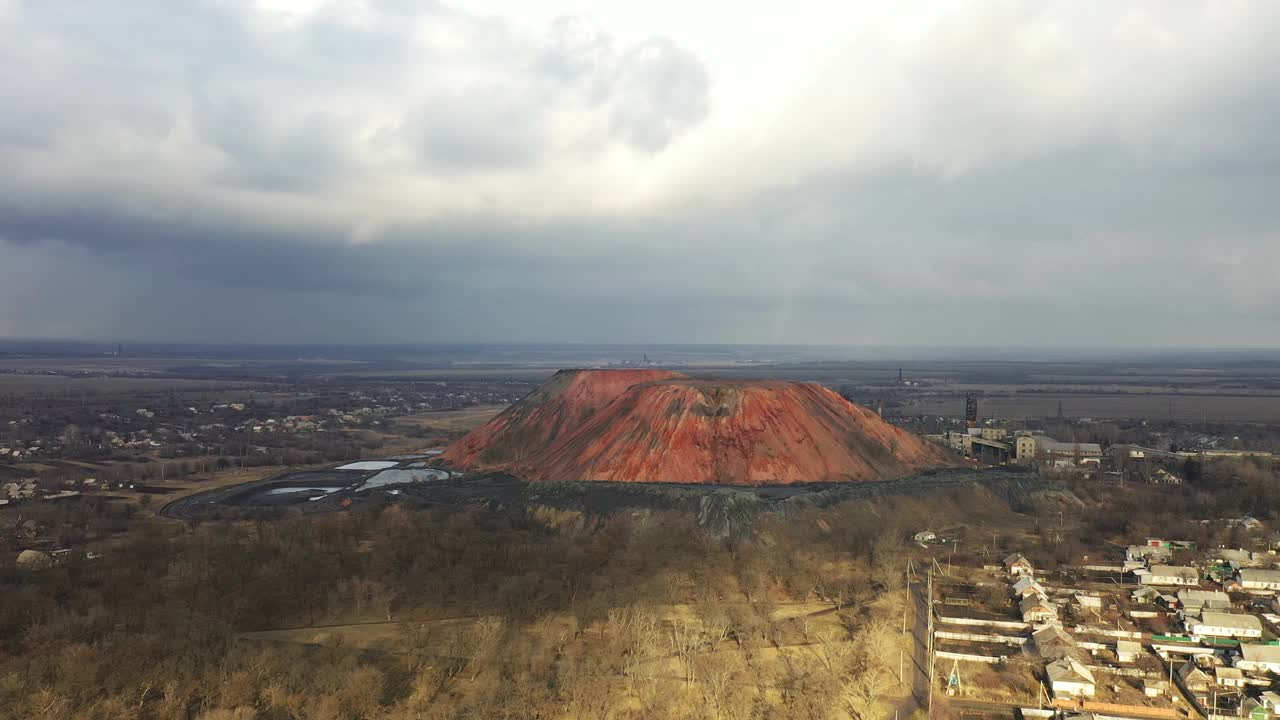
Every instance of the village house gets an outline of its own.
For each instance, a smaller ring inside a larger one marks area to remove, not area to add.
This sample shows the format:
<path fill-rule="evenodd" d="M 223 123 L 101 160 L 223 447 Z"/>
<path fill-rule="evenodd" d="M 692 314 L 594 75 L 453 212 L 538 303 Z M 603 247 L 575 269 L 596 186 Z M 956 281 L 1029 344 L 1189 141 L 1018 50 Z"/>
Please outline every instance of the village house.
<path fill-rule="evenodd" d="M 1260 638 L 1263 630 L 1261 623 L 1257 617 L 1251 615 L 1231 614 L 1205 611 L 1199 619 L 1186 619 L 1187 632 L 1191 635 L 1230 638 Z"/>
<path fill-rule="evenodd" d="M 1280 701 L 1280 694 L 1273 691 L 1267 691 L 1258 697 L 1245 696 L 1242 700 L 1240 707 L 1240 716 L 1245 718 L 1264 717 L 1273 717 L 1280 714 L 1280 709 L 1276 709 L 1276 703 Z M 1268 695 L 1273 696 L 1274 700 L 1268 701 Z"/>
<path fill-rule="evenodd" d="M 1157 590 L 1151 587 L 1141 587 L 1131 593 L 1131 597 L 1135 602 L 1144 604 L 1151 603 L 1161 597 L 1161 593 Z"/>
<path fill-rule="evenodd" d="M 1261 559 L 1257 554 L 1243 549 L 1239 549 L 1219 548 L 1208 553 L 1210 559 L 1216 561 L 1227 564 L 1237 568 L 1243 567 L 1247 567 L 1258 564 Z"/>
<path fill-rule="evenodd" d="M 1049 681 L 1050 689 L 1055 696 L 1094 697 L 1096 690 L 1096 686 L 1092 672 L 1075 658 L 1064 658 L 1048 664 L 1046 671 Z"/>
<path fill-rule="evenodd" d="M 1034 574 L 1034 569 L 1031 563 L 1020 553 L 1013 553 L 1004 559 L 1003 563 L 1007 572 L 1012 575 L 1023 576 L 1030 576 Z"/>
<path fill-rule="evenodd" d="M 1199 584 L 1199 575 L 1195 568 L 1185 566 L 1153 565 L 1147 573 L 1140 572 L 1140 583 L 1149 585 L 1182 586 L 1194 586 Z"/>
<path fill-rule="evenodd" d="M 1213 679 L 1192 661 L 1190 659 L 1179 668 L 1178 673 L 1184 687 L 1200 702 L 1204 703 L 1208 701 L 1210 690 L 1214 683 Z"/>
<path fill-rule="evenodd" d="M 1031 596 L 1023 599 L 1019 606 L 1023 622 L 1032 623 L 1042 623 L 1057 619 L 1057 611 L 1056 606 L 1049 602 L 1042 596 Z"/>
<path fill-rule="evenodd" d="M 1234 660 L 1234 666 L 1244 671 L 1259 673 L 1269 672 L 1280 674 L 1280 646 L 1256 644 L 1241 644 L 1240 653 Z"/>
<path fill-rule="evenodd" d="M 1130 640 L 1119 640 L 1116 644 L 1116 656 L 1118 661 L 1122 663 L 1131 663 L 1136 662 L 1143 652 L 1142 645 L 1138 642 Z"/>
<path fill-rule="evenodd" d="M 1219 687 L 1234 688 L 1242 688 L 1246 686 L 1246 680 L 1242 670 L 1236 668 L 1219 666 L 1214 668 L 1214 674 L 1215 682 Z"/>
<path fill-rule="evenodd" d="M 1047 594 L 1042 586 L 1032 578 L 1028 576 L 1023 576 L 1016 582 L 1012 586 L 1014 596 L 1020 599 L 1035 595 L 1045 596 Z"/>
<path fill-rule="evenodd" d="M 1214 610 L 1230 609 L 1232 605 L 1230 598 L 1226 593 L 1219 591 L 1191 589 L 1178 590 L 1177 597 L 1179 603 L 1182 608 L 1189 611 Z"/>
<path fill-rule="evenodd" d="M 1126 551 L 1126 559 L 1130 561 L 1143 562 L 1164 562 L 1172 559 L 1172 549 L 1162 546 L 1140 545 L 1129 545 Z"/>
<path fill-rule="evenodd" d="M 1039 656 L 1047 660 L 1054 660 L 1075 656 L 1078 648 L 1073 638 L 1061 626 L 1054 624 L 1049 624 L 1033 632 L 1031 645 Z"/>
<path fill-rule="evenodd" d="M 1238 574 L 1238 579 L 1242 589 L 1249 592 L 1268 591 L 1280 590 L 1280 570 L 1252 569 L 1241 569 Z"/>

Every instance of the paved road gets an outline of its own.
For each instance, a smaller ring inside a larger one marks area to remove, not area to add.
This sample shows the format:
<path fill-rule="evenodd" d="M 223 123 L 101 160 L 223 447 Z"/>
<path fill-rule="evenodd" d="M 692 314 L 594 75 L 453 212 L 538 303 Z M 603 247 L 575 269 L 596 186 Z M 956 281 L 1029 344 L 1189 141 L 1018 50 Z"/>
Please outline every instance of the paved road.
<path fill-rule="evenodd" d="M 910 664 L 911 680 L 911 694 L 903 699 L 897 707 L 899 720 L 906 720 L 915 712 L 926 707 L 929 684 L 928 669 L 928 647 L 927 643 L 928 629 L 927 604 L 925 598 L 925 582 L 919 581 L 910 585 L 910 593 L 915 605 L 915 622 L 912 629 L 913 643 L 913 652 Z"/>

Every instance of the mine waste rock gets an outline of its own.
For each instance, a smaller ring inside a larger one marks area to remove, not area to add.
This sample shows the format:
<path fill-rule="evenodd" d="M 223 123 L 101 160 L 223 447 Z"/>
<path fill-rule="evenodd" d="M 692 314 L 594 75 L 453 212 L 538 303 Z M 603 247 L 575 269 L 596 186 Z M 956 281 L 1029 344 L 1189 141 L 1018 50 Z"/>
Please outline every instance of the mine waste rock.
<path fill-rule="evenodd" d="M 531 481 L 597 481 L 751 485 L 890 480 L 957 464 L 946 451 L 889 423 L 870 410 L 849 402 L 827 387 L 801 382 L 702 380 L 663 370 L 564 370 L 486 424 L 453 443 L 441 456 L 441 461 L 457 469 L 506 472 Z"/>

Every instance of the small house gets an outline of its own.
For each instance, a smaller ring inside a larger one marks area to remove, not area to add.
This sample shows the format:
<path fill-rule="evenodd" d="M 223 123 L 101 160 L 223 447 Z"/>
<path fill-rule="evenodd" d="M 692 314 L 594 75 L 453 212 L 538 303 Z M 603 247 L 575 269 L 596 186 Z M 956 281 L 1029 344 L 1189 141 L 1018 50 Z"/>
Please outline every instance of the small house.
<path fill-rule="evenodd" d="M 1046 595 L 1044 588 L 1030 576 L 1022 576 L 1012 585 L 1013 594 L 1020 599 L 1035 595 Z"/>
<path fill-rule="evenodd" d="M 1057 624 L 1049 624 L 1032 633 L 1032 646 L 1037 654 L 1041 657 L 1048 660 L 1055 660 L 1075 656 L 1078 647 L 1072 636 Z"/>
<path fill-rule="evenodd" d="M 1191 589 L 1183 589 L 1178 591 L 1177 596 L 1178 601 L 1182 608 L 1192 611 L 1207 610 L 1219 610 L 1230 609 L 1232 605 L 1230 598 L 1226 593 L 1220 591 Z"/>
<path fill-rule="evenodd" d="M 1116 652 L 1117 660 L 1122 663 L 1131 663 L 1136 662 L 1143 652 L 1142 645 L 1138 642 L 1130 640 L 1119 640 L 1116 644 Z"/>
<path fill-rule="evenodd" d="M 1229 688 L 1242 688 L 1246 686 L 1246 681 L 1243 671 L 1237 668 L 1217 666 L 1213 668 L 1214 674 L 1215 684 L 1220 687 Z"/>
<path fill-rule="evenodd" d="M 1034 574 L 1034 569 L 1031 563 L 1020 553 L 1013 553 L 1006 557 L 1003 563 L 1007 572 L 1012 575 L 1023 576 L 1030 576 Z"/>
<path fill-rule="evenodd" d="M 1208 692 L 1214 683 L 1213 679 L 1203 670 L 1198 667 L 1193 661 L 1189 660 L 1179 668 L 1178 673 L 1184 686 L 1193 693 L 1199 695 Z"/>
<path fill-rule="evenodd" d="M 1035 624 L 1048 622 L 1057 619 L 1057 610 L 1055 606 L 1042 596 L 1030 596 L 1022 600 L 1019 606 L 1023 622 Z"/>
<path fill-rule="evenodd" d="M 1157 590 L 1151 587 L 1141 587 L 1131 593 L 1131 598 L 1136 602 L 1145 604 L 1150 603 L 1160 597 L 1161 593 Z"/>
<path fill-rule="evenodd" d="M 1088 697 L 1094 697 L 1096 690 L 1096 686 L 1092 672 L 1075 658 L 1064 658 L 1048 664 L 1046 668 L 1050 689 L 1055 696 Z"/>
<path fill-rule="evenodd" d="M 1261 697 L 1257 698 L 1246 696 L 1241 701 L 1240 709 L 1241 717 L 1251 718 L 1258 717 L 1271 717 L 1277 713 L 1266 705 L 1265 701 Z"/>
<path fill-rule="evenodd" d="M 1162 586 L 1194 586 L 1199 584 L 1199 575 L 1195 568 L 1185 566 L 1153 565 L 1148 573 L 1140 577 L 1143 584 Z"/>
<path fill-rule="evenodd" d="M 923 544 L 929 544 L 937 541 L 937 535 L 931 531 L 926 530 L 915 533 L 913 538 L 916 543 Z"/>
<path fill-rule="evenodd" d="M 1130 561 L 1143 562 L 1155 562 L 1153 563 L 1165 562 L 1172 559 L 1172 549 L 1162 546 L 1140 545 L 1129 545 L 1126 551 L 1126 559 Z"/>

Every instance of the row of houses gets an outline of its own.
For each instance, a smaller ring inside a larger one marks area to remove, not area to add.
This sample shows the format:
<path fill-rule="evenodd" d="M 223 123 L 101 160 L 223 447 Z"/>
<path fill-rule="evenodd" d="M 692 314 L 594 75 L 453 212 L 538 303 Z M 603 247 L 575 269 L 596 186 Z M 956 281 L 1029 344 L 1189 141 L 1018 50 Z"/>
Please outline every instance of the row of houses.
<path fill-rule="evenodd" d="M 1011 582 L 1011 591 L 1023 620 L 1032 626 L 1029 649 L 1046 662 L 1045 673 L 1046 683 L 1054 696 L 1093 697 L 1096 692 L 1096 681 L 1093 671 L 1081 661 L 1078 644 L 1060 622 L 1057 605 L 1049 600 L 1045 587 L 1035 579 L 1035 568 L 1022 553 L 1013 553 L 1004 559 L 1003 564 Z M 1079 595 L 1083 606 L 1101 606 L 1101 598 Z"/>
<path fill-rule="evenodd" d="M 1223 577 L 1222 584 L 1225 590 L 1261 594 L 1270 594 L 1280 591 L 1280 570 L 1257 568 L 1241 568 L 1232 575 Z M 1192 566 L 1180 566 L 1158 564 L 1143 568 L 1136 568 L 1132 571 L 1143 585 L 1166 586 L 1188 586 L 1192 587 L 1200 585 L 1202 576 L 1199 570 Z"/>

